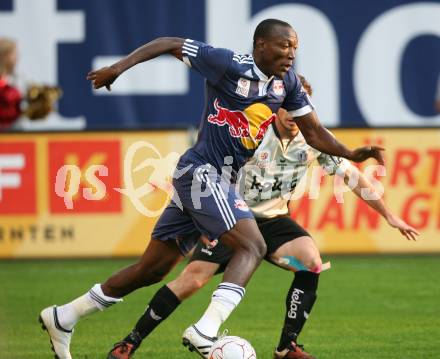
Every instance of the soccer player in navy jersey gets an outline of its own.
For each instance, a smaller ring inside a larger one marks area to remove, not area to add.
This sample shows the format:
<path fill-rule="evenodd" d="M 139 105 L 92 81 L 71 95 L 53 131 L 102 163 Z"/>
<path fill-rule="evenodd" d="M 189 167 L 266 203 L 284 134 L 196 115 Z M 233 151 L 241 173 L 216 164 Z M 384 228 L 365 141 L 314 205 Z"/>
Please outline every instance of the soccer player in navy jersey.
<path fill-rule="evenodd" d="M 268 19 L 260 23 L 255 30 L 252 55 L 239 55 L 230 50 L 212 47 L 201 42 L 176 38 L 159 38 L 139 48 L 116 64 L 89 73 L 87 78 L 92 82 L 95 89 L 105 87 L 109 90 L 118 76 L 136 64 L 147 61 L 163 54 L 170 54 L 182 61 L 205 77 L 205 103 L 197 143 L 180 157 L 173 180 L 174 196 L 155 226 L 148 247 L 138 262 L 114 274 L 102 284 L 96 284 L 87 293 L 64 305 L 48 307 L 41 312 L 40 320 L 49 334 L 56 354 L 62 359 L 71 357 L 69 348 L 74 325 L 83 317 L 122 301 L 122 297 L 139 288 L 159 282 L 184 256 L 195 244 L 198 237 L 189 235 L 196 230 L 211 240 L 219 238 L 222 243 L 234 251 L 224 273 L 223 280 L 213 294 L 211 302 L 201 319 L 183 333 L 184 343 L 204 357 L 200 350 L 211 346 L 220 327 L 244 296 L 246 285 L 266 252 L 266 245 L 251 212 L 235 189 L 234 182 L 237 172 L 254 152 L 275 116 L 276 112 L 281 106 L 294 116 L 307 142 L 321 152 L 359 162 L 372 157 L 383 163 L 382 148 L 371 146 L 350 150 L 340 143 L 322 126 L 310 101 L 292 67 L 298 45 L 297 34 L 289 24 L 280 20 Z"/>
<path fill-rule="evenodd" d="M 398 229 L 407 239 L 414 240 L 418 232 L 395 215 L 388 209 L 380 196 L 365 197 L 361 193 L 376 193 L 374 188 L 367 178 L 346 160 L 319 152 L 308 145 L 291 116 L 285 110 L 279 109 L 276 120 L 271 125 L 253 156 L 243 168 L 244 197 L 256 220 L 267 246 L 266 261 L 296 273 L 286 296 L 286 305 L 285 318 L 279 342 L 274 352 L 274 359 L 314 359 L 297 341 L 316 300 L 320 272 L 329 265 L 323 264 L 318 249 L 309 233 L 289 216 L 289 204 L 299 181 L 306 176 L 307 170 L 316 160 L 328 175 L 340 175 L 348 184 L 358 177 L 357 183 L 350 186 L 353 192 L 384 217 L 390 226 Z M 219 241 L 202 244 L 203 239 L 197 245 L 186 267 L 178 277 L 161 288 L 155 293 L 148 306 L 130 333 L 122 340 L 116 343 L 108 355 L 108 359 L 126 359 L 131 358 L 144 339 L 178 307 L 185 300 L 206 284 L 214 274 L 222 273 L 233 253 Z M 311 96 L 312 90 L 310 85 L 302 76 L 298 75 L 305 90 Z M 209 348 L 199 348 L 202 355 L 208 352 Z M 282 284 L 275 280 L 271 285 L 276 286 Z"/>

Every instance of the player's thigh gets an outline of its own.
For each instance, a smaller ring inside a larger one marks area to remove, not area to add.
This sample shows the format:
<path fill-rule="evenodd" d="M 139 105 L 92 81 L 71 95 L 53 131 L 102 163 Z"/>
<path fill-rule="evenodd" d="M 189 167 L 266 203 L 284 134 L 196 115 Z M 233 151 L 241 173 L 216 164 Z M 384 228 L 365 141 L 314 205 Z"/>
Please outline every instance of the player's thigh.
<path fill-rule="evenodd" d="M 252 217 L 248 219 L 242 219 L 237 222 L 234 227 L 221 235 L 220 242 L 232 249 L 234 251 L 247 251 L 263 258 L 267 250 L 265 242 L 256 222 Z"/>
<path fill-rule="evenodd" d="M 281 258 L 294 258 L 297 260 L 305 267 L 309 270 L 313 270 L 320 267 L 322 264 L 320 253 L 314 241 L 311 237 L 307 236 L 302 236 L 285 243 L 279 247 L 276 251 L 270 254 L 271 260 L 277 260 Z"/>
<path fill-rule="evenodd" d="M 140 260 L 143 266 L 151 268 L 163 266 L 168 264 L 172 264 L 179 261 L 185 257 L 183 255 L 174 241 L 162 241 L 152 238 L 147 248 L 141 257 Z"/>
<path fill-rule="evenodd" d="M 172 201 L 171 201 L 160 217 L 152 232 L 152 239 L 150 246 L 154 241 L 167 243 L 169 247 L 177 247 L 178 251 L 184 256 L 188 254 L 193 249 L 197 242 L 200 235 L 200 233 L 196 227 L 190 215 L 178 206 Z"/>
<path fill-rule="evenodd" d="M 315 268 L 321 264 L 321 260 L 319 251 L 315 243 L 309 233 L 298 224 L 294 220 L 287 216 L 283 216 L 265 220 L 263 219 L 258 219 L 258 225 L 266 243 L 268 248 L 268 252 L 266 258 L 272 262 L 279 263 L 279 259 L 295 258 L 308 268 Z"/>
<path fill-rule="evenodd" d="M 221 241 L 217 241 L 217 244 L 213 247 L 207 247 L 203 242 L 199 241 L 195 248 L 193 253 L 189 261 L 190 265 L 192 262 L 203 263 L 210 263 L 216 265 L 216 270 L 213 274 L 218 274 L 223 272 L 232 257 L 233 253 L 232 249 L 228 247 Z"/>
<path fill-rule="evenodd" d="M 234 250 L 241 250 L 250 251 L 261 254 L 265 252 L 265 244 L 257 225 L 249 208 L 241 197 L 236 191 L 236 187 L 231 184 L 225 183 L 216 172 L 208 171 L 203 167 L 194 170 L 193 176 L 189 179 L 184 177 L 173 182 L 186 213 L 189 215 L 200 232 L 210 240 L 218 239 Z"/>

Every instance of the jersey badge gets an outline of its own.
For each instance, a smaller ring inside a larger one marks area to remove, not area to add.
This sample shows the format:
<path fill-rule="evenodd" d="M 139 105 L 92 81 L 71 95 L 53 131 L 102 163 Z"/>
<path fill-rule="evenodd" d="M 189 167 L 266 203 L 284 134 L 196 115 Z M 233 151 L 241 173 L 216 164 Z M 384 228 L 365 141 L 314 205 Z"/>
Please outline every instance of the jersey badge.
<path fill-rule="evenodd" d="M 250 80 L 244 78 L 240 78 L 238 81 L 238 84 L 235 92 L 240 95 L 244 97 L 248 97 L 250 88 L 251 82 Z"/>
<path fill-rule="evenodd" d="M 273 90 L 275 94 L 275 95 L 279 96 L 283 95 L 284 91 L 284 85 L 282 80 L 274 80 L 273 85 Z"/>
<path fill-rule="evenodd" d="M 305 163 L 307 162 L 308 158 L 308 154 L 306 150 L 302 150 L 297 153 L 297 158 L 299 162 L 304 164 Z"/>
<path fill-rule="evenodd" d="M 239 209 L 244 212 L 248 212 L 249 210 L 249 208 L 245 201 L 241 199 L 235 199 L 235 208 Z"/>
<path fill-rule="evenodd" d="M 269 157 L 270 153 L 267 151 L 262 151 L 258 154 L 257 165 L 260 168 L 266 168 L 269 166 L 270 160 L 269 162 Z"/>

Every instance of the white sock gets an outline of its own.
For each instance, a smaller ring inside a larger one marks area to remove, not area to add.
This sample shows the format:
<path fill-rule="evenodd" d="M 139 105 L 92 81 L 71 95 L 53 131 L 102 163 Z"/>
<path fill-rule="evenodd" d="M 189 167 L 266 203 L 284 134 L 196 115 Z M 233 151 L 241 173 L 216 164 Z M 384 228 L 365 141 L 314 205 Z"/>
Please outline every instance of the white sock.
<path fill-rule="evenodd" d="M 199 321 L 195 325 L 199 331 L 208 336 L 213 337 L 217 336 L 220 327 L 239 303 L 245 294 L 245 288 L 232 283 L 224 282 L 218 285 L 217 289 L 213 293 L 211 302 L 207 309 Z"/>
<path fill-rule="evenodd" d="M 114 298 L 106 296 L 102 291 L 100 284 L 95 284 L 89 291 L 71 302 L 57 308 L 58 321 L 62 328 L 70 331 L 78 321 L 83 317 L 93 313 L 99 310 L 103 310 L 123 300 L 120 298 Z"/>

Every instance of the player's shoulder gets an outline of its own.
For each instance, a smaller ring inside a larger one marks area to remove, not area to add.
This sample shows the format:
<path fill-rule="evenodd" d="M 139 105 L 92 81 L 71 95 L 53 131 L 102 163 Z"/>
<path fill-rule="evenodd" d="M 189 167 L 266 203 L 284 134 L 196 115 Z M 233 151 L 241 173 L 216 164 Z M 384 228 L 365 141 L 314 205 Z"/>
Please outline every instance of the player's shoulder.
<path fill-rule="evenodd" d="M 254 60 L 252 55 L 250 54 L 240 54 L 233 52 L 233 61 L 238 64 L 247 65 L 252 65 L 254 64 Z"/>
<path fill-rule="evenodd" d="M 252 77 L 252 69 L 254 65 L 254 60 L 252 55 L 250 54 L 240 54 L 233 52 L 232 53 L 232 60 L 231 65 L 236 71 L 240 73 L 249 75 L 249 77 Z"/>
<path fill-rule="evenodd" d="M 202 53 L 211 55 L 216 56 L 222 56 L 231 57 L 232 59 L 233 55 L 235 55 L 234 51 L 231 50 L 227 48 L 213 46 L 213 45 L 197 40 L 187 38 L 182 45 L 184 49 L 191 50 L 194 52 L 201 50 Z"/>
<path fill-rule="evenodd" d="M 286 88 L 291 89 L 295 88 L 301 83 L 299 78 L 295 71 L 291 68 L 290 68 L 288 72 L 286 74 L 283 79 Z"/>

